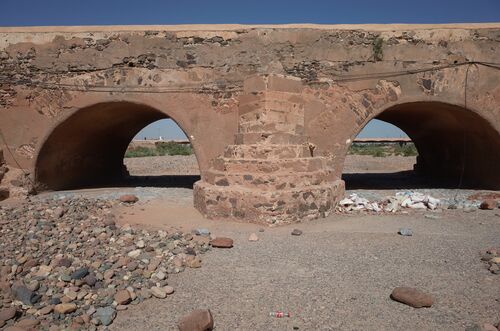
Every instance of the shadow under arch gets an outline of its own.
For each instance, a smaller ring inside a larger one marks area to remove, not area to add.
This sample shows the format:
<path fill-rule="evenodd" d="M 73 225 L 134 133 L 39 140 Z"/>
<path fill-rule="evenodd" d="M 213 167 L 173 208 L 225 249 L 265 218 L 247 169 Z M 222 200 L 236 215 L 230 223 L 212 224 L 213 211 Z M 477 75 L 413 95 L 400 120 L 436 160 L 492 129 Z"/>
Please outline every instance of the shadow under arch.
<path fill-rule="evenodd" d="M 166 113 L 147 105 L 126 101 L 115 101 L 99 103 L 78 109 L 55 126 L 42 144 L 35 163 L 35 180 L 40 189 L 47 190 L 58 190 L 100 186 L 121 183 L 127 172 L 122 160 L 130 142 L 139 131 L 149 124 L 161 119 L 170 118 L 177 123 L 183 132 L 189 137 L 185 129 Z M 177 183 L 175 179 L 162 177 L 155 180 L 149 179 L 153 186 L 166 186 L 170 183 Z M 137 184 L 137 178 L 133 183 Z"/>
<path fill-rule="evenodd" d="M 474 111 L 452 104 L 434 101 L 423 101 L 419 102 L 410 102 L 393 105 L 377 114 L 374 118 L 393 124 L 408 134 L 414 143 L 419 153 L 415 167 L 416 174 L 425 176 L 424 186 L 431 187 L 466 188 L 491 189 L 496 190 L 500 189 L 500 173 L 498 169 L 500 162 L 500 133 L 485 119 Z"/>

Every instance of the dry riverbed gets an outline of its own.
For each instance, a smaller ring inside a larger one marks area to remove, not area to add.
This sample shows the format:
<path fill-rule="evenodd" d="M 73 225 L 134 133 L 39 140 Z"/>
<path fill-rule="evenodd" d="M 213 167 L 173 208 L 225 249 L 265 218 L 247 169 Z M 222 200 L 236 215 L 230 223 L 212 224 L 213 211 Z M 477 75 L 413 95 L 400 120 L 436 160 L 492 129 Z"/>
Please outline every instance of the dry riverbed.
<path fill-rule="evenodd" d="M 3 322 L 5 326 L 35 324 L 35 328 L 57 330 L 64 326 L 85 329 L 100 329 L 109 322 L 109 330 L 177 330 L 176 323 L 184 315 L 197 308 L 207 308 L 212 311 L 216 330 L 463 330 L 473 326 L 500 322 L 500 276 L 489 261 L 496 247 L 500 247 L 500 209 L 480 210 L 468 197 L 481 191 L 421 187 L 417 191 L 434 196 L 447 203 L 436 210 L 403 210 L 394 214 L 367 212 L 335 213 L 327 218 L 273 229 L 251 224 L 205 220 L 192 206 L 192 191 L 187 184 L 168 188 L 145 186 L 143 187 L 120 187 L 46 193 L 31 198 L 30 202 L 7 200 L 0 203 L 1 265 L 1 291 L 0 311 L 14 307 L 17 315 Z M 195 156 L 168 157 L 125 159 L 132 176 L 197 175 Z M 390 299 L 391 290 L 400 286 L 414 287 L 433 296 L 433 307 L 416 309 Z M 344 173 L 363 173 L 372 166 L 382 172 L 384 158 L 349 156 Z M 235 247 L 228 249 L 209 248 L 209 239 L 191 234 L 193 229 L 209 229 L 212 237 L 231 237 Z M 376 200 L 400 191 L 399 183 L 382 190 L 355 187 L 347 192 Z M 411 169 L 415 158 L 397 158 L 388 160 L 386 172 L 398 172 Z M 12 286 L 24 286 L 36 296 L 12 297 Z M 131 204 L 117 201 L 124 194 L 133 194 L 140 200 Z M 292 317 L 280 318 L 268 316 L 275 311 L 289 312 Z M 74 311 L 62 313 L 60 303 L 74 305 Z M 402 228 L 412 229 L 413 236 L 402 236 L 397 233 Z M 459 209 L 447 209 L 457 201 L 466 204 Z M 301 236 L 290 235 L 294 227 L 303 231 Z M 396 183 L 406 182 L 404 175 Z"/>

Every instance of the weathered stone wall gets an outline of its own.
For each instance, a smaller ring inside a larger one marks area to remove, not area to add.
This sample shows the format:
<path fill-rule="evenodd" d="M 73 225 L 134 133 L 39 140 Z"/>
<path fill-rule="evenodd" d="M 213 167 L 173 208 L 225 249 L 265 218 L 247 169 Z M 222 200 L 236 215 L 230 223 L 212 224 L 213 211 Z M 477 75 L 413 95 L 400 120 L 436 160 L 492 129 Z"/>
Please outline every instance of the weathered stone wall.
<path fill-rule="evenodd" d="M 500 163 L 500 103 L 499 70 L 481 65 L 461 65 L 468 61 L 498 62 L 500 55 L 500 24 L 428 26 L 405 25 L 357 26 L 210 26 L 11 28 L 0 28 L 0 126 L 19 163 L 36 174 L 36 167 L 46 179 L 52 176 L 50 169 L 66 169 L 67 174 L 116 173 L 127 144 L 136 132 L 153 120 L 171 116 L 185 132 L 192 143 L 203 175 L 215 158 L 223 153 L 225 146 L 232 144 L 238 127 L 237 111 L 244 80 L 253 74 L 277 74 L 299 77 L 304 85 L 305 115 L 304 134 L 317 146 L 316 153 L 333 159 L 335 175 L 340 176 L 346 151 L 354 137 L 372 118 L 379 117 L 403 128 L 416 143 L 421 155 L 421 167 L 434 172 L 438 165 L 451 164 L 437 174 L 464 172 L 467 179 L 492 187 L 500 187 L 500 176 L 494 167 Z M 74 184 L 90 179 L 83 174 Z M 55 188 L 64 183 L 54 183 Z"/>

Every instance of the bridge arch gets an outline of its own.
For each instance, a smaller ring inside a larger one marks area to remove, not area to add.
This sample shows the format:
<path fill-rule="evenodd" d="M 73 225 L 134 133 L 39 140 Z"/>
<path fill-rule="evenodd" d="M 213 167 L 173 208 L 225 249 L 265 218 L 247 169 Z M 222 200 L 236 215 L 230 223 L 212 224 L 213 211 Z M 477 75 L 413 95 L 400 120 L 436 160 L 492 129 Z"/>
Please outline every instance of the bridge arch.
<path fill-rule="evenodd" d="M 123 164 L 123 157 L 130 142 L 139 131 L 149 124 L 161 119 L 170 118 L 177 124 L 190 140 L 192 136 L 188 127 L 169 114 L 146 104 L 127 101 L 105 101 L 76 109 L 64 118 L 55 124 L 40 146 L 35 163 L 35 181 L 42 189 L 57 190 L 88 186 L 100 185 L 112 182 L 122 176 L 126 170 Z M 199 165 L 200 164 L 198 144 L 193 144 L 193 149 Z"/>
<path fill-rule="evenodd" d="M 354 139 L 370 120 L 377 119 L 393 124 L 405 132 L 412 139 L 419 153 L 415 170 L 429 177 L 438 179 L 451 187 L 464 187 L 490 189 L 500 189 L 500 174 L 497 169 L 500 162 L 500 133 L 495 129 L 494 125 L 478 112 L 462 106 L 440 101 L 411 101 L 409 102 L 398 102 L 381 109 L 365 120 L 362 126 L 352 134 L 350 141 Z"/>

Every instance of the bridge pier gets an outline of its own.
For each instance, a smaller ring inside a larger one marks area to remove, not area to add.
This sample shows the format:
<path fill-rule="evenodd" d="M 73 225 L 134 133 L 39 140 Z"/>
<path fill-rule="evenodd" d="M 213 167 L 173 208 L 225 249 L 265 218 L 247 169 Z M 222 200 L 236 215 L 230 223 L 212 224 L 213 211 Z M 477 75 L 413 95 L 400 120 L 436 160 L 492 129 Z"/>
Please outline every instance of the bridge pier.
<path fill-rule="evenodd" d="M 327 216 L 335 206 L 344 193 L 344 183 L 335 174 L 331 160 L 327 157 L 314 155 L 314 145 L 310 143 L 304 132 L 304 109 L 305 103 L 301 94 L 303 86 L 300 79 L 275 75 L 258 75 L 246 79 L 244 86 L 244 93 L 240 98 L 238 132 L 235 137 L 235 144 L 226 146 L 224 154 L 217 158 L 202 180 L 197 182 L 194 187 L 194 205 L 204 216 L 214 219 L 233 219 L 272 225 L 290 223 Z"/>

